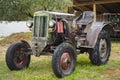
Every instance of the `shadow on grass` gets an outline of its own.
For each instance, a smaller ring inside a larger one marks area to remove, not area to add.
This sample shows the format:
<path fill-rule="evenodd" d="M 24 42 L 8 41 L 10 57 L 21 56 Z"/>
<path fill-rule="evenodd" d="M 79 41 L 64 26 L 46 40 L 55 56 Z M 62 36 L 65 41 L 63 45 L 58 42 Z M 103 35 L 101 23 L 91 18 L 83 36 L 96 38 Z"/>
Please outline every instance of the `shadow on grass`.
<path fill-rule="evenodd" d="M 52 59 L 50 56 L 48 60 L 48 58 L 40 59 L 39 60 L 34 62 L 35 61 L 32 61 L 29 68 L 27 68 L 33 70 L 37 71 L 39 70 L 40 71 L 47 71 L 45 70 L 50 71 L 52 71 Z M 78 55 L 76 63 L 76 66 L 81 66 L 81 67 L 85 66 L 83 67 L 88 66 L 93 66 L 90 61 L 88 57 L 83 55 L 84 56 L 80 56 Z"/>
<path fill-rule="evenodd" d="M 48 72 L 52 70 L 51 63 L 52 63 L 51 60 L 51 56 L 48 60 L 48 58 L 40 59 L 36 61 L 33 60 L 33 62 L 32 60 L 28 69 L 35 71 L 47 71 Z"/>

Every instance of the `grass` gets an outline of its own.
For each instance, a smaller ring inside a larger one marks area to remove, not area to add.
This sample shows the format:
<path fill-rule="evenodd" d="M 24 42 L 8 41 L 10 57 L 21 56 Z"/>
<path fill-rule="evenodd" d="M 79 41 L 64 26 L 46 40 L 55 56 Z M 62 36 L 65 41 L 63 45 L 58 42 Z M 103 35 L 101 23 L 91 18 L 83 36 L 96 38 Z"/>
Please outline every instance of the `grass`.
<path fill-rule="evenodd" d="M 70 75 L 64 78 L 60 79 L 55 76 L 52 70 L 51 64 L 51 60 L 53 58 L 50 56 L 42 56 L 37 58 L 37 57 L 32 56 L 31 62 L 29 68 L 19 71 L 10 71 L 7 67 L 5 61 L 5 54 L 4 54 L 5 52 L 0 51 L 0 80 L 120 80 L 120 41 L 112 41 L 112 49 L 110 58 L 109 62 L 105 65 L 99 66 L 95 66 L 91 65 L 90 61 L 89 60 L 89 56 L 88 54 L 84 54 L 78 55 L 77 59 L 77 63 L 75 71 Z"/>

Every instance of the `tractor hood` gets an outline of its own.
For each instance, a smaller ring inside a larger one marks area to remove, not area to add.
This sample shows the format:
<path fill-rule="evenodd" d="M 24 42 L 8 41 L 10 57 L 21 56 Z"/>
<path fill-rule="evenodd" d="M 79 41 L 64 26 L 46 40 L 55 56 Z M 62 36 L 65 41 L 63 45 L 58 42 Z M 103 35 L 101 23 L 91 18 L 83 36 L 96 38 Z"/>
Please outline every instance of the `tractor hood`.
<path fill-rule="evenodd" d="M 64 18 L 68 20 L 69 18 L 69 20 L 73 20 L 72 17 L 73 19 L 75 15 L 74 14 L 62 13 L 56 12 L 42 11 L 37 11 L 39 12 L 35 12 L 34 15 L 34 22 L 33 26 L 34 24 L 32 31 L 33 29 L 32 33 L 33 31 L 32 46 L 31 45 L 33 53 L 35 56 L 40 56 L 40 54 L 47 45 L 47 43 L 50 38 L 50 33 L 48 32 L 49 26 L 49 22 L 54 18 L 59 18 L 59 17 L 64 19 Z"/>

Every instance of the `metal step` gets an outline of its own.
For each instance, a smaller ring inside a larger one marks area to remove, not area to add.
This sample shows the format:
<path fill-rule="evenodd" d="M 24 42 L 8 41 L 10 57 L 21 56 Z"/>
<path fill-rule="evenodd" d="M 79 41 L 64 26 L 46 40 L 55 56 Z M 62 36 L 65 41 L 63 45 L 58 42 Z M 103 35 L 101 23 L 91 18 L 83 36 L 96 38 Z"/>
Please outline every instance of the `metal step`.
<path fill-rule="evenodd" d="M 87 33 L 83 33 L 79 36 L 82 37 L 86 37 Z"/>

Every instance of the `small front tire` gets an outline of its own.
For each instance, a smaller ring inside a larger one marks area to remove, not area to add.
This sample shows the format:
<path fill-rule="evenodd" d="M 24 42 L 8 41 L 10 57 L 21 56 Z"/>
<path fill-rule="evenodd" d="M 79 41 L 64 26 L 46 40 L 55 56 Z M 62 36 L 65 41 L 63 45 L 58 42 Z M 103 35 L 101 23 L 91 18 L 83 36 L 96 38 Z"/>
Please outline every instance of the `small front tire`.
<path fill-rule="evenodd" d="M 8 49 L 6 53 L 6 63 L 9 69 L 12 70 L 20 70 L 28 67 L 30 63 L 30 57 L 31 59 L 30 55 L 25 54 L 24 48 L 25 49 L 26 49 L 30 47 L 30 46 L 27 45 L 23 42 L 16 42 L 18 43 L 13 43 Z"/>
<path fill-rule="evenodd" d="M 57 77 L 61 78 L 70 74 L 74 71 L 76 64 L 76 54 L 75 49 L 72 47 L 73 46 L 68 43 L 63 43 L 59 45 L 54 52 L 52 59 L 52 68 L 54 73 Z"/>

